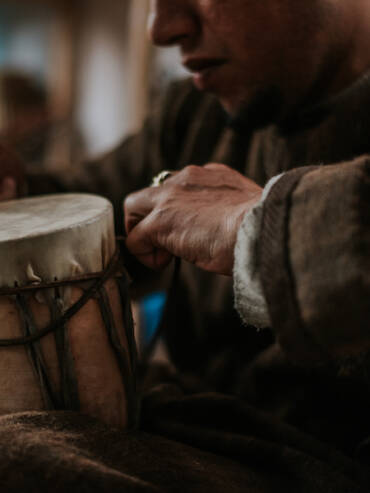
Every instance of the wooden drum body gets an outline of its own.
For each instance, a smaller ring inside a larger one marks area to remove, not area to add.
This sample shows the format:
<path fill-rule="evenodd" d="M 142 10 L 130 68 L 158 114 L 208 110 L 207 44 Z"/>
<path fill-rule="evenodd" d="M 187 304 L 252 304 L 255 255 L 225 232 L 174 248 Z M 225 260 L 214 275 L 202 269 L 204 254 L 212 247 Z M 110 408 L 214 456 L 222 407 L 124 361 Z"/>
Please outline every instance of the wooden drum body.
<path fill-rule="evenodd" d="M 119 259 L 115 245 L 112 208 L 108 201 L 99 197 L 84 195 L 65 195 L 21 200 L 0 204 L 0 221 L 6 232 L 0 233 L 0 278 L 0 340 L 0 396 L 0 414 L 30 410 L 67 409 L 79 411 L 98 418 L 111 425 L 122 428 L 132 425 L 135 419 L 135 360 L 136 356 L 130 302 L 128 294 L 128 277 Z"/>

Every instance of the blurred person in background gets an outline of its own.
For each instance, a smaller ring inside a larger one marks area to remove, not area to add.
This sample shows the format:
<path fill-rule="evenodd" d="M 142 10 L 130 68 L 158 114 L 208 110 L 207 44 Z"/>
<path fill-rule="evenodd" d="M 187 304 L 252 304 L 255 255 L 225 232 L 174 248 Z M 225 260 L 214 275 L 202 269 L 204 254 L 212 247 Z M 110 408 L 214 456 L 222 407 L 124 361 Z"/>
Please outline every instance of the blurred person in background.
<path fill-rule="evenodd" d="M 15 197 L 23 197 L 26 193 L 26 186 L 24 165 L 21 159 L 13 150 L 0 142 L 0 159 L 1 163 L 0 172 L 0 180 L 1 184 L 0 191 L 0 201 L 10 200 Z"/>
<path fill-rule="evenodd" d="M 13 70 L 4 70 L 0 72 L 0 113 L 1 117 L 0 130 L 0 141 L 5 142 L 10 146 L 16 149 L 23 157 L 27 165 L 31 169 L 35 162 L 42 162 L 44 157 L 50 131 L 50 112 L 48 107 L 46 90 L 30 76 Z"/>
<path fill-rule="evenodd" d="M 369 72 L 370 14 L 367 0 L 316 0 L 308 4 L 291 0 L 252 2 L 241 0 L 153 0 L 150 28 L 153 41 L 159 45 L 180 45 L 184 65 L 192 72 L 197 91 L 190 81 L 174 83 L 149 117 L 140 133 L 125 140 L 117 149 L 67 175 L 28 175 L 29 193 L 75 191 L 97 192 L 110 198 L 115 206 L 118 230 L 126 222 L 128 248 L 147 266 L 161 268 L 175 255 L 188 261 L 183 267 L 175 313 L 165 335 L 170 360 L 182 376 L 188 374 L 192 378 L 182 382 L 184 390 L 213 390 L 238 394 L 256 406 L 305 431 L 333 444 L 352 455 L 370 433 L 368 378 L 369 322 L 369 230 L 368 226 L 370 95 Z M 122 198 L 151 182 L 152 176 L 165 169 L 178 170 L 158 188 L 149 188 L 129 196 L 122 216 Z M 243 323 L 234 309 L 234 295 Z M 252 326 L 271 329 L 258 331 Z"/>
<path fill-rule="evenodd" d="M 51 169 L 67 163 L 60 163 L 62 157 L 56 154 L 62 154 L 65 147 L 70 148 L 69 159 L 76 159 L 83 154 L 83 144 L 79 133 L 76 129 L 72 129 L 70 122 L 66 118 L 57 120 L 54 116 L 49 104 L 48 94 L 46 88 L 32 76 L 17 70 L 3 69 L 0 73 L 0 142 L 15 150 L 24 162 L 28 173 L 45 172 Z"/>

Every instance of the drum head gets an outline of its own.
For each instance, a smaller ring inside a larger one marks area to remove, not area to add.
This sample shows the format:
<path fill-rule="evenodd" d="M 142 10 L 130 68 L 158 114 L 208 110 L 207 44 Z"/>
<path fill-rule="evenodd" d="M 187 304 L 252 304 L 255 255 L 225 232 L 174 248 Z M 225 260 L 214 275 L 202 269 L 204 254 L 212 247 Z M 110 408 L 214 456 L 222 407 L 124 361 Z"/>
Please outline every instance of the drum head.
<path fill-rule="evenodd" d="M 101 271 L 107 264 L 115 251 L 113 208 L 109 201 L 99 196 L 83 194 L 59 194 L 18 200 L 0 203 L 0 287 L 22 286 L 34 282 L 47 282 L 66 279 L 74 275 Z"/>

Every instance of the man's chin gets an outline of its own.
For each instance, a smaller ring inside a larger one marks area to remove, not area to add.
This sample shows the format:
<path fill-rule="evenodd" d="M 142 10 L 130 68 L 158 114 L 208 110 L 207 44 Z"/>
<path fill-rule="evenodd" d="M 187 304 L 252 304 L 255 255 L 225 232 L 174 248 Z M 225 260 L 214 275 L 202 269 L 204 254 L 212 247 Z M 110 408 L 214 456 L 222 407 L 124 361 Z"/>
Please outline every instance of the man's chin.
<path fill-rule="evenodd" d="M 256 130 L 278 121 L 283 112 L 284 104 L 284 99 L 280 90 L 274 86 L 258 91 L 248 100 L 244 100 L 236 102 L 222 98 L 219 98 L 223 107 L 229 116 L 229 125 L 237 131 L 244 132 Z"/>

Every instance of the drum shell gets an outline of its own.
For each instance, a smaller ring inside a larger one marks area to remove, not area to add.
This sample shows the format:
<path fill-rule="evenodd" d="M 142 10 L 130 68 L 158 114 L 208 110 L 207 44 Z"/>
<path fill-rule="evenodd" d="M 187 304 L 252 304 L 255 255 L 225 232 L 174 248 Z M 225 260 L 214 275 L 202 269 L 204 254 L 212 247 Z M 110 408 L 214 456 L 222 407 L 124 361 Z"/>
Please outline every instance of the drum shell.
<path fill-rule="evenodd" d="M 4 414 L 23 411 L 53 409 L 68 409 L 77 410 L 99 419 L 110 425 L 121 428 L 126 428 L 133 418 L 130 414 L 134 408 L 131 401 L 134 397 L 126 390 L 134 388 L 134 352 L 132 336 L 132 322 L 129 299 L 124 300 L 116 278 L 111 278 L 105 283 L 98 296 L 91 299 L 67 322 L 63 328 L 47 335 L 34 343 L 27 345 L 0 348 L 0 414 Z M 43 292 L 36 290 L 16 296 L 0 296 L 0 339 L 8 339 L 26 335 L 25 325 L 32 325 L 35 332 L 43 328 L 62 313 L 61 298 L 58 294 L 58 289 L 53 288 Z M 83 292 L 91 286 L 91 282 L 71 285 L 61 289 L 69 289 L 68 297 L 72 305 L 80 298 Z M 107 328 L 107 318 L 111 320 Z"/>

